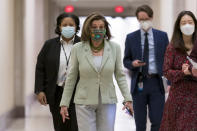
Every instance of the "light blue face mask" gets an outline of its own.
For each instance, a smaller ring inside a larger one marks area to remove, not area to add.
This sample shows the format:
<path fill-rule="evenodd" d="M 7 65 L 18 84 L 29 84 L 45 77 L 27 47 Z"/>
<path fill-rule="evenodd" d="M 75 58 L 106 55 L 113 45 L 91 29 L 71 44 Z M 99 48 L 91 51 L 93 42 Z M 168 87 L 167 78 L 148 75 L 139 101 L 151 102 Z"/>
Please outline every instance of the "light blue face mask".
<path fill-rule="evenodd" d="M 76 32 L 75 31 L 75 27 L 73 26 L 65 26 L 67 27 L 62 27 L 62 29 L 61 33 L 65 38 L 69 38 L 73 37 L 73 36 Z"/>

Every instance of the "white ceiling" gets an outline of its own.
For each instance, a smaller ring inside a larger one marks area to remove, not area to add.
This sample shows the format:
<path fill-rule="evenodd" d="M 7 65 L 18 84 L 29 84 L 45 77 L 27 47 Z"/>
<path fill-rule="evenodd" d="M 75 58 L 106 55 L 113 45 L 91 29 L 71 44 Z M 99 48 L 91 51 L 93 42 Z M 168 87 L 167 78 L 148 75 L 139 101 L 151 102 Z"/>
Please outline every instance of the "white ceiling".
<path fill-rule="evenodd" d="M 135 12 L 136 8 L 137 7 L 143 4 L 148 4 L 149 2 L 149 0 L 52 0 L 57 6 L 63 10 L 66 5 L 73 5 L 75 8 L 75 13 L 77 13 L 79 15 L 86 15 L 90 13 L 91 12 L 98 11 L 106 15 L 117 16 L 117 15 L 122 16 L 129 16 L 127 15 L 133 16 Z M 116 6 L 119 5 L 123 6 L 125 10 L 124 13 L 120 14 L 116 14 L 114 11 L 114 7 Z"/>
<path fill-rule="evenodd" d="M 76 7 L 85 8 L 89 7 L 94 8 L 96 7 L 107 8 L 113 7 L 117 5 L 121 5 L 125 7 L 133 6 L 137 6 L 141 4 L 147 3 L 149 1 L 147 0 L 52 0 L 55 2 L 60 6 L 64 6 L 68 4 L 71 4 L 75 6 Z"/>

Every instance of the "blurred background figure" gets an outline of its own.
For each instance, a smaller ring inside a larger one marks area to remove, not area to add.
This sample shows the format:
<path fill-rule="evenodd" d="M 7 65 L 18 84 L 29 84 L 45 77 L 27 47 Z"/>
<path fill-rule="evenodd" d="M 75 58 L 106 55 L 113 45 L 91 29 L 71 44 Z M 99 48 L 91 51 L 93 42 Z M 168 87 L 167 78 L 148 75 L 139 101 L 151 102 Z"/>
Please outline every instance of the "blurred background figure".
<path fill-rule="evenodd" d="M 0 72 L 1 73 L 0 80 L 1 85 L 0 100 L 0 131 L 10 130 L 13 131 L 28 131 L 35 130 L 40 131 L 53 129 L 53 124 L 52 117 L 49 110 L 45 106 L 41 106 L 37 101 L 34 92 L 35 72 L 35 68 L 37 60 L 37 57 L 46 40 L 57 37 L 54 31 L 56 27 L 56 19 L 58 15 L 64 12 L 68 12 L 76 14 L 80 20 L 80 27 L 82 28 L 83 23 L 88 14 L 92 12 L 98 11 L 105 15 L 108 22 L 109 22 L 111 31 L 113 36 L 111 40 L 116 42 L 121 46 L 122 57 L 124 52 L 126 35 L 129 33 L 139 29 L 139 24 L 135 16 L 136 8 L 141 5 L 146 4 L 153 8 L 154 14 L 153 24 L 155 28 L 168 32 L 168 36 L 171 40 L 174 22 L 176 20 L 177 14 L 183 10 L 191 10 L 196 16 L 197 8 L 197 0 L 120 0 L 103 0 L 105 1 L 97 0 L 0 0 L 0 13 L 1 17 L 0 24 L 0 41 L 1 45 L 0 52 L 1 65 Z M 120 111 L 116 112 L 115 131 L 126 130 L 135 131 L 135 123 L 132 117 Z M 117 110 L 121 110 L 123 97 L 117 87 L 116 89 L 118 99 Z M 130 76 L 128 70 L 124 69 L 127 74 L 128 85 L 130 85 Z M 78 35 L 80 36 L 81 32 L 79 31 Z M 147 126 L 148 130 L 150 125 Z"/>
<path fill-rule="evenodd" d="M 165 107 L 162 120 L 160 131 L 182 130 L 186 131 L 187 130 L 197 130 L 197 95 L 196 97 L 197 91 L 197 78 L 194 77 L 189 69 L 189 62 L 187 58 L 190 54 L 197 37 L 197 21 L 193 13 L 189 11 L 182 11 L 178 16 L 174 26 L 174 32 L 170 43 L 167 49 L 165 54 L 164 65 L 164 75 L 167 79 L 171 81 L 171 87 L 167 101 L 165 104 Z"/>

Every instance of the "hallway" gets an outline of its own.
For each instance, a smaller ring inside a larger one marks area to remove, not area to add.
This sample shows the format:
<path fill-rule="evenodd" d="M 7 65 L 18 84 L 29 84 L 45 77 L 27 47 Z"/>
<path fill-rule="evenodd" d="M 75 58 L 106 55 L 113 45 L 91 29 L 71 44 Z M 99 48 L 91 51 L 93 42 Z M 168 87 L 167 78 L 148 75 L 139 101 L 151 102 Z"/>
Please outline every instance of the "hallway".
<path fill-rule="evenodd" d="M 47 107 L 42 106 L 36 101 L 35 101 L 28 112 L 29 112 L 27 117 L 14 120 L 6 131 L 53 131 L 53 127 L 52 118 L 47 105 Z M 121 103 L 123 99 L 120 93 L 119 89 L 117 89 L 117 96 L 119 100 L 119 102 L 117 105 L 116 118 L 115 127 L 115 131 L 135 131 L 135 125 L 134 118 L 132 117 L 124 111 L 122 111 L 122 107 L 123 107 Z"/>
<path fill-rule="evenodd" d="M 183 10 L 191 10 L 196 16 L 197 8 L 197 0 L 120 0 L 44 0 L 0 0 L 0 14 L 1 18 L 0 25 L 0 68 L 0 81 L 1 85 L 0 98 L 0 131 L 53 131 L 53 127 L 52 118 L 48 107 L 41 106 L 35 99 L 34 91 L 35 71 L 37 56 L 45 41 L 56 36 L 54 32 L 56 25 L 56 18 L 60 13 L 64 12 L 64 8 L 68 5 L 72 5 L 75 9 L 73 13 L 80 17 L 80 28 L 82 29 L 84 21 L 88 14 L 95 11 L 103 13 L 110 24 L 110 29 L 113 36 L 111 40 L 117 43 L 121 46 L 122 56 L 123 57 L 125 45 L 125 39 L 127 34 L 136 30 L 139 28 L 139 24 L 135 16 L 136 7 L 143 4 L 148 4 L 153 8 L 154 14 L 153 27 L 168 33 L 169 40 L 171 39 L 174 23 L 178 13 Z M 118 98 L 115 126 L 115 131 L 135 131 L 135 124 L 134 119 L 122 110 L 122 103 L 123 99 L 116 85 L 116 91 Z M 114 10 L 117 5 L 120 5 L 125 8 L 123 13 L 118 13 Z M 130 78 L 126 69 L 125 71 L 127 75 L 127 80 L 130 88 Z M 149 124 L 147 131 L 150 131 Z M 77 33 L 80 37 L 81 32 Z"/>
<path fill-rule="evenodd" d="M 35 102 L 32 106 L 31 113 L 29 116 L 24 119 L 22 118 L 14 120 L 6 131 L 53 131 L 53 127 L 52 118 L 48 109 L 48 107 L 44 107 L 40 105 L 38 104 L 40 103 Z M 118 104 L 117 109 L 117 114 L 115 127 L 115 131 L 135 131 L 135 126 L 134 119 L 130 116 L 124 111 L 121 110 L 122 107 L 121 104 Z"/>

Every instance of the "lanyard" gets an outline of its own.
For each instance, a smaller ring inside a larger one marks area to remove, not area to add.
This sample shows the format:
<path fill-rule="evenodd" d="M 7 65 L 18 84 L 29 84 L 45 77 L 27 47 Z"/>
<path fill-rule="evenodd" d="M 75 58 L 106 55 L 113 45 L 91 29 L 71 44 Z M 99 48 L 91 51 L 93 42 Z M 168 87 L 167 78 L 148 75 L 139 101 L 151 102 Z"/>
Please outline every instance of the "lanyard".
<path fill-rule="evenodd" d="M 66 65 L 67 65 L 66 70 L 67 70 L 68 67 L 69 61 L 70 60 L 70 55 L 69 55 L 69 57 L 67 58 L 66 52 L 65 50 L 63 44 L 60 45 L 62 46 L 65 56 L 66 59 Z M 71 53 L 70 54 L 71 54 Z"/>

